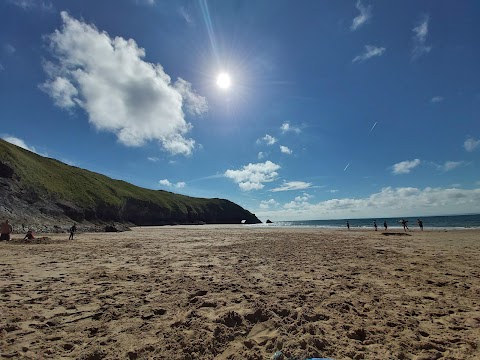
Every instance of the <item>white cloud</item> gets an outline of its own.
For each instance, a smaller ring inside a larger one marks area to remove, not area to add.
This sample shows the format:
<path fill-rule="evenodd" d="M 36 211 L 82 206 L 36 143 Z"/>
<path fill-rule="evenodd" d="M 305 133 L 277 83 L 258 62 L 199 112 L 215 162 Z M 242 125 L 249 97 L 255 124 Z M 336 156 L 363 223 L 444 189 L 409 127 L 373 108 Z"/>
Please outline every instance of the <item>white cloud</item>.
<path fill-rule="evenodd" d="M 195 140 L 184 137 L 193 126 L 185 120 L 184 110 L 198 116 L 208 108 L 205 99 L 194 92 L 189 83 L 180 78 L 173 84 L 161 65 L 144 62 L 145 50 L 139 47 L 134 40 L 120 37 L 111 38 L 106 32 L 100 32 L 96 27 L 77 20 L 62 11 L 63 26 L 61 30 L 57 30 L 47 38 L 57 63 L 46 63 L 45 69 L 49 79 L 40 87 L 52 97 L 57 106 L 72 109 L 77 106 L 83 109 L 89 115 L 89 120 L 97 129 L 114 133 L 122 144 L 129 146 L 141 146 L 149 141 L 158 141 L 164 149 L 172 154 L 190 155 L 195 145 Z"/>
<path fill-rule="evenodd" d="M 412 61 L 430 52 L 432 47 L 426 45 L 426 41 L 428 34 L 429 16 L 425 16 L 419 24 L 411 30 L 414 32 L 413 38 Z"/>
<path fill-rule="evenodd" d="M 331 194 L 336 193 L 340 191 L 337 189 L 330 189 L 332 190 L 328 190 L 328 192 L 333 193 Z"/>
<path fill-rule="evenodd" d="M 292 150 L 285 146 L 281 145 L 280 146 L 280 151 L 285 154 L 292 154 L 293 152 Z"/>
<path fill-rule="evenodd" d="M 293 181 L 289 182 L 285 182 L 279 187 L 275 188 L 269 191 L 276 192 L 285 191 L 302 190 L 307 189 L 312 187 L 312 183 L 309 183 L 301 181 Z"/>
<path fill-rule="evenodd" d="M 264 137 L 257 140 L 257 144 L 263 143 L 262 142 L 262 141 L 266 143 L 267 145 L 271 145 L 275 144 L 278 140 L 274 137 L 270 135 L 266 134 Z"/>
<path fill-rule="evenodd" d="M 178 12 L 183 19 L 189 24 L 191 24 L 193 21 L 191 16 L 183 6 L 181 6 L 178 10 Z"/>
<path fill-rule="evenodd" d="M 16 48 L 13 45 L 9 44 L 5 44 L 4 47 L 5 52 L 10 55 L 14 54 L 16 52 Z"/>
<path fill-rule="evenodd" d="M 465 139 L 464 146 L 465 150 L 469 152 L 473 152 L 480 144 L 480 139 L 477 140 L 471 137 L 466 140 Z"/>
<path fill-rule="evenodd" d="M 160 159 L 156 157 L 147 157 L 148 160 L 152 162 L 158 162 Z"/>
<path fill-rule="evenodd" d="M 0 63 L 0 71 L 4 71 L 5 70 L 4 66 Z"/>
<path fill-rule="evenodd" d="M 363 53 L 355 57 L 352 61 L 352 63 L 358 62 L 362 62 L 371 58 L 374 57 L 383 55 L 386 50 L 386 48 L 382 47 L 378 47 L 371 45 L 365 45 Z"/>
<path fill-rule="evenodd" d="M 369 21 L 369 20 L 372 16 L 372 6 L 370 5 L 366 6 L 362 4 L 360 0 L 358 0 L 355 6 L 359 10 L 360 14 L 354 18 L 351 27 L 350 26 L 351 31 L 355 31 L 356 30 L 367 22 Z"/>
<path fill-rule="evenodd" d="M 404 161 L 393 165 L 392 168 L 392 172 L 397 175 L 398 174 L 405 174 L 410 173 L 412 169 L 420 165 L 421 161 L 419 159 L 415 159 L 411 161 Z"/>
<path fill-rule="evenodd" d="M 429 187 L 422 189 L 410 187 L 402 188 L 385 187 L 379 192 L 371 194 L 367 197 L 356 199 L 352 198 L 334 199 L 314 203 L 293 201 L 284 205 L 282 209 L 276 210 L 261 209 L 255 211 L 256 215 L 261 218 L 288 220 L 331 219 L 374 217 L 403 217 L 411 214 L 428 216 L 429 215 L 437 215 L 471 213 L 477 213 L 480 200 L 480 188 L 471 190 L 451 188 L 433 188 Z"/>
<path fill-rule="evenodd" d="M 263 152 L 259 152 L 257 156 L 259 160 L 261 160 L 266 157 L 266 154 Z"/>
<path fill-rule="evenodd" d="M 39 152 L 32 146 L 28 146 L 25 142 L 25 141 L 19 138 L 12 136 L 8 135 L 4 135 L 3 134 L 2 139 L 10 143 L 27 150 L 33 152 L 37 154 L 45 157 L 49 155 L 48 154 Z"/>
<path fill-rule="evenodd" d="M 281 125 L 281 129 L 282 133 L 290 132 L 294 132 L 297 133 L 297 134 L 301 132 L 300 128 L 292 126 L 291 126 L 289 122 L 285 122 Z"/>
<path fill-rule="evenodd" d="M 279 205 L 280 204 L 273 199 L 268 199 L 270 200 L 262 200 L 260 204 L 260 208 L 263 209 L 269 209 L 270 207 L 274 207 Z"/>
<path fill-rule="evenodd" d="M 303 195 L 297 196 L 295 197 L 294 201 L 297 202 L 303 202 L 307 201 L 312 198 L 313 198 L 313 196 L 307 193 L 303 193 Z"/>
<path fill-rule="evenodd" d="M 433 103 L 438 103 L 443 101 L 444 99 L 444 97 L 440 96 L 437 96 L 433 97 L 430 101 Z"/>
<path fill-rule="evenodd" d="M 240 189 L 245 191 L 262 189 L 264 187 L 264 183 L 273 181 L 277 178 L 278 174 L 276 171 L 281 168 L 280 166 L 270 161 L 265 161 L 267 162 L 254 164 L 250 163 L 239 170 L 227 170 L 224 174 L 224 176 L 233 180 L 234 182 L 239 184 Z"/>
<path fill-rule="evenodd" d="M 178 182 L 175 184 L 171 182 L 167 179 L 161 179 L 163 180 L 159 180 L 159 184 L 164 186 L 169 187 L 182 188 L 186 186 L 186 183 L 184 182 Z"/>
<path fill-rule="evenodd" d="M 456 168 L 465 164 L 465 162 L 461 161 L 446 161 L 445 163 L 441 165 L 437 165 L 437 168 L 442 171 L 447 172 L 452 170 Z"/>
<path fill-rule="evenodd" d="M 47 1 L 33 0 L 7 0 L 7 3 L 17 6 L 23 9 L 24 10 L 28 10 L 39 9 L 46 12 L 53 12 L 54 10 L 52 3 Z"/>

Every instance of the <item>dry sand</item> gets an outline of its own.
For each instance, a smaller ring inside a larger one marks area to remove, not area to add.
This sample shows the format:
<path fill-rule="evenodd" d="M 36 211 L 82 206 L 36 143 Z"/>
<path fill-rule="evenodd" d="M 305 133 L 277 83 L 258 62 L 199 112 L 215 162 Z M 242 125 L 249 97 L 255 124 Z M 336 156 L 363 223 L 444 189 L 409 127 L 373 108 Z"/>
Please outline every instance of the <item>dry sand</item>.
<path fill-rule="evenodd" d="M 287 358 L 303 359 L 307 357 L 320 356 L 342 359 L 480 359 L 480 232 L 472 230 L 460 231 L 413 231 L 410 236 L 383 236 L 381 232 L 299 229 L 258 228 L 237 226 L 180 226 L 172 227 L 137 228 L 130 232 L 111 234 L 77 234 L 75 241 L 66 241 L 68 234 L 47 234 L 51 239 L 35 244 L 0 242 L 0 352 L 2 358 L 61 359 L 269 359 L 280 348 Z"/>

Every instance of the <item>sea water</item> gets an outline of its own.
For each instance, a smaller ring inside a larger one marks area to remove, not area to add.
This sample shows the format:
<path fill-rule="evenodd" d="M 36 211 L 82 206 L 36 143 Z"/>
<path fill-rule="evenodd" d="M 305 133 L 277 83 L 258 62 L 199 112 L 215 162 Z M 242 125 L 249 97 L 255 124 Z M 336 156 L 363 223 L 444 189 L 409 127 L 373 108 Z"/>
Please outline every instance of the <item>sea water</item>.
<path fill-rule="evenodd" d="M 265 224 L 248 225 L 250 226 L 289 227 L 301 227 L 324 228 L 346 228 L 346 222 L 349 221 L 350 229 L 361 228 L 373 228 L 373 224 L 375 219 L 379 232 L 384 230 L 383 222 L 386 221 L 389 229 L 394 228 L 403 228 L 400 220 L 404 219 L 408 221 L 408 225 L 409 229 L 419 229 L 417 219 L 423 220 L 423 225 L 425 230 L 430 229 L 480 229 L 480 213 L 473 215 L 434 216 L 419 217 L 421 216 L 413 217 L 377 218 L 351 219 L 323 220 L 287 221 L 275 221 L 270 224 Z"/>

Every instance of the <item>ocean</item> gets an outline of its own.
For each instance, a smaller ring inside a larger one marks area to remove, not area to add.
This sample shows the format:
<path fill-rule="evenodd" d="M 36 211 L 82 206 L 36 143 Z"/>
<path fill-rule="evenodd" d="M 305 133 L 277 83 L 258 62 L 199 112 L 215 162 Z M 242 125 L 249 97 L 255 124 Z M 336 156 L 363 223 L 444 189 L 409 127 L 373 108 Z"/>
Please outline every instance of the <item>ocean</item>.
<path fill-rule="evenodd" d="M 407 220 L 409 229 L 419 229 L 417 219 L 423 220 L 423 225 L 425 230 L 432 229 L 480 229 L 480 213 L 473 215 L 436 216 L 418 217 L 373 218 L 357 219 L 323 220 L 293 221 L 276 221 L 270 224 L 263 223 L 249 226 L 290 227 L 328 228 L 346 228 L 346 222 L 349 221 L 351 229 L 360 228 L 372 228 L 375 219 L 380 232 L 384 230 L 383 224 L 386 220 L 389 229 L 401 229 L 404 227 L 398 222 L 402 219 Z"/>

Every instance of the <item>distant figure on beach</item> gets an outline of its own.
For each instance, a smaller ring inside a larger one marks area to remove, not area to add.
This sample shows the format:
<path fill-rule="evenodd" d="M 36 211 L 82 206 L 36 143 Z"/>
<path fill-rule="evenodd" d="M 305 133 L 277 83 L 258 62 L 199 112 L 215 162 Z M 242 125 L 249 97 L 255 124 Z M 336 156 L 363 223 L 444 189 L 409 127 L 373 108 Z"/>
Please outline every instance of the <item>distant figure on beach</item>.
<path fill-rule="evenodd" d="M 385 220 L 383 225 L 385 230 L 385 232 L 388 228 L 387 223 Z"/>
<path fill-rule="evenodd" d="M 417 222 L 421 230 L 422 232 L 423 230 L 423 221 L 419 219 L 417 219 Z"/>
<path fill-rule="evenodd" d="M 76 224 L 74 224 L 70 229 L 70 233 L 69 240 L 73 240 L 74 236 L 75 231 L 76 233 L 77 227 L 76 229 Z"/>
<path fill-rule="evenodd" d="M 349 231 L 350 229 L 350 225 L 348 220 L 346 224 L 348 229 Z"/>
<path fill-rule="evenodd" d="M 32 230 L 28 230 L 27 233 L 23 239 L 24 240 L 34 240 L 35 238 Z"/>
<path fill-rule="evenodd" d="M 405 233 L 408 229 L 409 231 L 408 225 L 408 221 L 403 219 L 400 222 L 403 226 Z"/>
<path fill-rule="evenodd" d="M 12 233 L 13 229 L 8 220 L 5 220 L 0 226 L 0 240 L 10 241 L 10 234 Z"/>
<path fill-rule="evenodd" d="M 375 231 L 377 231 L 377 227 L 376 220 L 374 220 L 374 227 Z"/>

